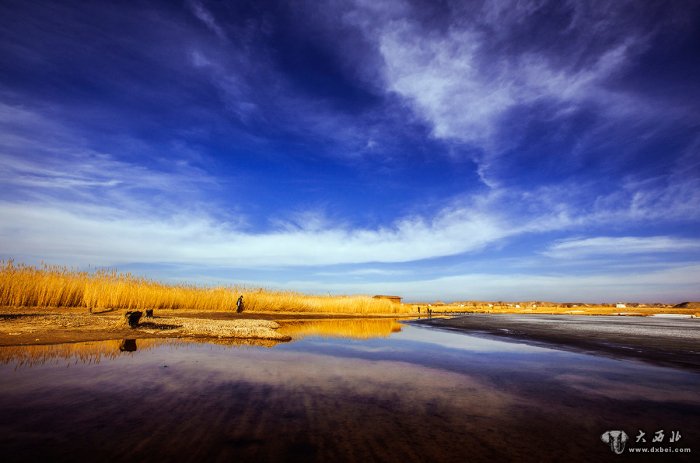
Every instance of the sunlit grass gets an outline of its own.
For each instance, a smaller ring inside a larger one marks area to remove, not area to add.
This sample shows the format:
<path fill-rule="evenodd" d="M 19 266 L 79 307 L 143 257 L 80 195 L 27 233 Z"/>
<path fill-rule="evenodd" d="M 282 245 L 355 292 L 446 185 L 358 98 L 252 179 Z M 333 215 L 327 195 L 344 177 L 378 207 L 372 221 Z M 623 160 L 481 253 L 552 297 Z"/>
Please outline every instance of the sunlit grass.
<path fill-rule="evenodd" d="M 143 310 L 148 309 L 181 309 L 199 311 L 235 311 L 237 296 L 244 295 L 245 312 L 290 312 L 342 314 L 399 314 L 412 312 L 412 307 L 366 296 L 328 296 L 308 295 L 290 291 L 274 291 L 241 287 L 210 287 L 185 284 L 170 285 L 126 273 L 101 270 L 92 273 L 78 271 L 64 267 L 46 265 L 38 267 L 15 263 L 11 261 L 0 261 L 0 306 L 19 307 L 82 307 L 95 311 L 114 309 Z"/>
<path fill-rule="evenodd" d="M 697 307 L 682 308 L 670 307 L 636 307 L 618 308 L 614 306 L 592 305 L 552 304 L 540 305 L 529 303 L 492 303 L 473 301 L 463 304 L 398 304 L 385 299 L 377 299 L 367 296 L 337 296 L 309 295 L 291 291 L 276 291 L 238 286 L 224 287 L 212 287 L 187 284 L 167 284 L 126 273 L 111 271 L 82 272 L 64 267 L 45 265 L 39 268 L 10 261 L 0 261 L 0 307 L 43 307 L 83 308 L 95 311 L 118 309 L 136 310 L 153 309 L 159 310 L 234 311 L 238 295 L 244 295 L 245 312 L 274 312 L 370 315 L 402 315 L 415 314 L 421 307 L 421 314 L 426 314 L 429 307 L 435 313 L 449 312 L 498 313 L 524 313 L 610 315 L 616 314 L 635 315 L 647 315 L 663 313 L 679 313 L 698 314 Z"/>

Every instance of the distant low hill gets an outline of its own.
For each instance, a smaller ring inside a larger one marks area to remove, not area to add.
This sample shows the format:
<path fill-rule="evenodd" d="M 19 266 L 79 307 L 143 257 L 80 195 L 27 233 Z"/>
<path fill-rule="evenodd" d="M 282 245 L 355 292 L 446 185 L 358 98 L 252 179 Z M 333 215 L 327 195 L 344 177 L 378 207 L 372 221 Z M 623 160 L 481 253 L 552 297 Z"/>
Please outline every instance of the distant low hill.
<path fill-rule="evenodd" d="M 696 309 L 700 309 L 700 302 L 684 302 L 674 306 L 674 308 L 681 308 Z"/>

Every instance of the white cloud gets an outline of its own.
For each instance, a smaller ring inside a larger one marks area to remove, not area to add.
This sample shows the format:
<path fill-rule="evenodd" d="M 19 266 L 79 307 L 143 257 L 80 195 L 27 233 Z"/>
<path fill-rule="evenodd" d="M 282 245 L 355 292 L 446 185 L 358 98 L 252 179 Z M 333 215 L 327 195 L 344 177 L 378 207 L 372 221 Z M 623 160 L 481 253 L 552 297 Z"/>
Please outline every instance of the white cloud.
<path fill-rule="evenodd" d="M 447 16 L 432 23 L 421 10 L 425 6 L 413 6 L 408 2 L 397 0 L 377 8 L 365 1 L 355 1 L 355 9 L 346 15 L 346 20 L 362 29 L 368 40 L 374 42 L 384 63 L 383 77 L 385 89 L 403 97 L 416 114 L 428 123 L 435 137 L 480 148 L 480 155 L 470 150 L 483 183 L 492 188 L 500 187 L 499 167 L 511 160 L 499 158 L 520 141 L 522 128 L 512 118 L 516 111 L 541 103 L 548 108 L 550 119 L 569 116 L 579 109 L 594 107 L 599 116 L 595 123 L 602 126 L 656 120 L 662 110 L 667 120 L 680 116 L 673 105 L 660 106 L 644 96 L 609 83 L 632 64 L 657 32 L 640 27 L 629 6 L 610 2 L 591 8 L 578 2 L 509 1 L 485 2 L 480 6 L 455 4 L 441 12 Z M 542 24 L 541 11 L 549 8 L 571 14 L 569 24 Z M 549 44 L 538 44 L 535 29 L 546 28 L 551 39 Z M 578 157 L 585 148 L 580 146 L 579 153 L 561 153 L 562 157 Z M 531 30 L 529 40 L 523 40 L 523 30 Z M 667 26 L 666 18 L 660 18 L 658 28 Z"/>
<path fill-rule="evenodd" d="M 697 220 L 700 216 L 700 209 L 695 205 L 700 204 L 700 179 L 689 176 L 672 175 L 661 181 L 657 178 L 639 181 L 619 181 L 619 187 L 613 192 L 606 195 L 600 195 L 596 198 L 592 208 L 591 214 L 597 221 L 605 223 L 619 223 L 624 220 L 639 222 L 651 220 Z"/>
<path fill-rule="evenodd" d="M 593 303 L 625 301 L 678 303 L 682 301 L 700 299 L 700 263 L 692 263 L 661 270 L 645 271 L 630 271 L 611 273 L 599 273 L 594 276 L 560 275 L 549 275 L 541 273 L 510 273 L 506 270 L 502 273 L 477 273 L 457 275 L 439 278 L 397 282 L 355 283 L 337 282 L 333 284 L 301 280 L 289 281 L 279 287 L 315 292 L 321 292 L 379 294 L 388 293 L 400 295 L 410 301 L 434 301 L 437 297 L 444 301 L 463 300 L 541 300 L 567 302 L 588 302 Z"/>
<path fill-rule="evenodd" d="M 519 105 L 531 103 L 540 99 L 549 99 L 565 106 L 576 105 L 585 100 L 605 100 L 604 109 L 615 106 L 614 96 L 600 87 L 603 80 L 624 67 L 640 39 L 632 37 L 601 52 L 591 65 L 577 69 L 570 66 L 555 65 L 543 55 L 529 52 L 512 55 L 485 55 L 489 41 L 496 37 L 480 31 L 477 23 L 450 25 L 445 32 L 426 33 L 420 24 L 407 19 L 389 21 L 376 33 L 380 51 L 386 63 L 385 77 L 387 87 L 410 100 L 418 112 L 433 125 L 434 136 L 473 143 L 491 150 L 499 131 L 499 122 L 508 111 Z M 481 19 L 496 21 L 486 13 Z"/>
<path fill-rule="evenodd" d="M 284 221 L 271 221 L 273 228 L 258 232 L 245 231 L 242 227 L 245 217 L 235 222 L 223 222 L 216 203 L 207 203 L 205 191 L 212 183 L 206 174 L 186 164 L 170 162 L 169 170 L 127 162 L 83 147 L 80 137 L 50 119 L 27 110 L 17 110 L 23 122 L 21 129 L 9 126 L 12 117 L 0 119 L 6 129 L 0 139 L 3 157 L 0 163 L 0 180 L 12 187 L 0 197 L 0 251 L 4 256 L 76 264 L 104 265 L 135 262 L 150 263 L 162 262 L 262 267 L 341 264 L 375 262 L 404 262 L 474 251 L 518 232 L 516 228 L 508 227 L 498 214 L 488 212 L 488 201 L 481 199 L 470 205 L 463 203 L 445 207 L 429 217 L 404 217 L 373 229 L 348 227 L 330 221 L 320 214 L 309 212 L 293 214 Z M 40 140 L 32 139 L 28 133 L 41 133 L 46 136 Z"/>
<path fill-rule="evenodd" d="M 404 262 L 455 254 L 480 249 L 513 233 L 495 218 L 477 210 L 461 209 L 446 209 L 429 221 L 419 218 L 407 218 L 378 229 L 348 229 L 312 222 L 308 228 L 300 225 L 259 233 L 241 231 L 236 224 L 219 223 L 204 214 L 183 213 L 166 218 L 148 217 L 103 206 L 81 206 L 69 203 L 35 204 L 0 202 L 0 253 L 7 256 L 41 258 L 73 264 L 91 264 L 100 265 L 133 262 L 183 262 L 195 264 L 216 264 L 246 267 L 304 266 L 374 262 Z"/>
<path fill-rule="evenodd" d="M 609 255 L 676 252 L 691 251 L 700 251 L 700 240 L 694 239 L 684 239 L 667 236 L 654 236 L 652 237 L 600 237 L 573 239 L 559 241 L 552 245 L 544 254 L 550 257 L 575 259 L 595 255 Z"/>
<path fill-rule="evenodd" d="M 16 192 L 25 192 L 20 198 L 5 195 L 0 207 L 0 251 L 4 256 L 73 264 L 113 265 L 123 263 L 186 263 L 194 265 L 223 265 L 243 267 L 276 267 L 413 261 L 477 251 L 511 237 L 616 221 L 643 220 L 674 212 L 671 205 L 678 204 L 677 195 L 647 187 L 644 193 L 600 199 L 601 208 L 583 213 L 570 209 L 566 190 L 543 188 L 524 194 L 500 190 L 454 201 L 428 217 L 408 216 L 374 228 L 351 228 L 312 211 L 289 214 L 281 220 L 269 220 L 273 228 L 255 232 L 244 229 L 245 214 L 237 213 L 235 221 L 222 222 L 216 204 L 207 203 L 202 193 L 216 181 L 188 164 L 172 163 L 168 172 L 116 159 L 111 155 L 82 148 L 78 139 L 63 128 L 27 111 L 18 111 L 26 127 L 47 134 L 46 140 L 35 140 L 17 130 L 6 130 L 0 138 L 3 157 L 0 163 L 0 180 Z M 695 189 L 679 184 L 674 189 L 694 194 Z M 656 208 L 660 201 L 670 207 Z"/>
<path fill-rule="evenodd" d="M 9 107 L 0 107 L 0 121 L 6 129 L 0 136 L 0 147 L 3 155 L 0 165 L 0 180 L 11 187 L 0 203 L 0 254 L 35 261 L 40 259 L 74 265 L 108 265 L 124 263 L 186 263 L 194 265 L 214 264 L 247 267 L 305 266 L 378 262 L 406 262 L 474 251 L 521 232 L 521 228 L 509 226 L 502 214 L 490 212 L 492 198 L 487 196 L 446 206 L 427 217 L 407 216 L 375 228 L 349 228 L 313 211 L 289 214 L 281 220 L 270 220 L 271 228 L 256 232 L 244 230 L 245 214 L 236 214 L 236 221 L 223 219 L 219 208 L 222 198 L 207 198 L 206 192 L 216 180 L 186 163 L 171 162 L 157 168 L 136 164 L 85 148 L 79 136 L 49 118 L 27 110 L 17 110 L 22 127 L 12 127 Z M 223 215 L 231 214 L 231 204 L 224 204 Z M 31 137 L 30 133 L 43 133 L 45 137 L 38 140 Z M 273 211 L 270 217 L 279 217 L 279 211 Z"/>
<path fill-rule="evenodd" d="M 245 214 L 237 212 L 235 220 L 222 221 L 218 206 L 207 199 L 205 192 L 216 180 L 186 163 L 171 162 L 167 170 L 139 165 L 82 147 L 79 137 L 60 125 L 27 110 L 18 110 L 15 119 L 0 105 L 0 120 L 7 129 L 0 136 L 0 181 L 9 187 L 0 206 L 0 251 L 4 256 L 73 264 L 110 265 L 124 263 L 186 263 L 194 265 L 223 265 L 243 267 L 274 267 L 369 263 L 374 262 L 407 262 L 477 251 L 512 237 L 545 231 L 563 230 L 613 221 L 640 220 L 671 214 L 680 194 L 697 194 L 692 186 L 674 185 L 674 194 L 646 186 L 643 193 L 621 194 L 599 201 L 600 208 L 583 212 L 569 208 L 567 191 L 556 188 L 543 188 L 524 194 L 499 190 L 454 201 L 428 216 L 408 216 L 372 228 L 352 228 L 312 211 L 289 214 L 281 220 L 270 220 L 271 228 L 259 232 L 244 229 Z M 22 121 L 22 130 L 11 126 L 13 119 Z M 44 139 L 32 138 L 29 133 L 44 133 Z M 675 215 L 691 213 L 681 208 Z M 279 217 L 279 210 L 270 215 Z"/>
<path fill-rule="evenodd" d="M 423 37 L 407 22 L 403 21 L 383 33 L 380 39 L 380 50 L 386 62 L 386 76 L 388 88 L 412 101 L 416 109 L 432 124 L 435 136 L 484 144 L 494 136 L 496 119 L 515 103 L 515 96 L 507 81 L 492 81 L 485 76 L 476 61 L 479 39 L 477 35 L 464 30 L 452 31 L 445 37 Z"/>

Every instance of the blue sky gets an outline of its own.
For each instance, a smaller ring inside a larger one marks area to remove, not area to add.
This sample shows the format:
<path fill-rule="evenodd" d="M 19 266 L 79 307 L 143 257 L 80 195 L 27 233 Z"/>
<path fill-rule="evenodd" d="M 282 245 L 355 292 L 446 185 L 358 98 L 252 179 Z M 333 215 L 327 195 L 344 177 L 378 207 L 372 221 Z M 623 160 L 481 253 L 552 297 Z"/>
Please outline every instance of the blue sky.
<path fill-rule="evenodd" d="M 584 1 L 232 1 L 214 0 L 107 2 L 10 1 L 0 3 L 0 256 L 28 263 L 45 262 L 85 268 L 109 266 L 163 280 L 218 284 L 238 283 L 322 293 L 396 293 L 412 300 L 679 301 L 700 299 L 700 10 L 698 2 Z"/>

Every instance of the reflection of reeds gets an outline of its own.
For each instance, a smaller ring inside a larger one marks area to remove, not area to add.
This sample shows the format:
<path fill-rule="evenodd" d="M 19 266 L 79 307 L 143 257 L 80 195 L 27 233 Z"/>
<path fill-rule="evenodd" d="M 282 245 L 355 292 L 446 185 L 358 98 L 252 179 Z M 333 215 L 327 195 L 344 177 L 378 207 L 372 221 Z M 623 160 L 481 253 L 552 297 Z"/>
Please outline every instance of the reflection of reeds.
<path fill-rule="evenodd" d="M 281 323 L 280 333 L 288 335 L 295 339 L 307 336 L 346 337 L 362 339 L 377 337 L 387 337 L 393 333 L 401 330 L 401 325 L 396 319 L 363 319 L 341 320 L 332 319 L 330 320 L 290 321 Z"/>
<path fill-rule="evenodd" d="M 42 345 L 0 347 L 0 364 L 7 364 L 14 363 L 16 368 L 31 367 L 64 361 L 69 363 L 98 364 L 104 359 L 111 360 L 132 353 L 124 349 L 124 340 L 108 340 L 103 341 Z M 166 345 L 175 348 L 186 346 L 192 343 L 204 343 L 239 347 L 243 346 L 272 347 L 279 342 L 271 340 L 245 339 L 198 339 L 133 339 L 136 348 L 133 352 L 146 351 L 159 346 Z"/>
<path fill-rule="evenodd" d="M 124 353 L 120 349 L 123 340 L 109 340 L 105 341 L 46 345 L 0 347 L 0 363 L 5 364 L 15 362 L 17 367 L 28 367 L 42 365 L 55 360 L 66 360 L 78 363 L 99 363 L 103 358 L 113 359 Z M 146 350 L 151 348 L 156 344 L 155 340 L 143 339 L 138 341 L 138 349 Z"/>
<path fill-rule="evenodd" d="M 63 267 L 45 265 L 40 268 L 15 263 L 11 261 L 0 261 L 0 306 L 21 307 L 82 307 L 99 310 L 108 309 L 183 309 L 207 311 L 229 311 L 235 308 L 237 296 L 244 295 L 244 310 L 263 312 L 313 312 L 359 314 L 394 314 L 411 312 L 411 307 L 365 296 L 312 296 L 289 291 L 272 291 L 239 287 L 205 287 L 185 284 L 169 285 L 129 274 L 113 271 L 79 272 Z"/>

